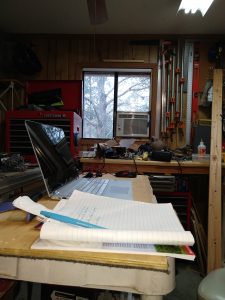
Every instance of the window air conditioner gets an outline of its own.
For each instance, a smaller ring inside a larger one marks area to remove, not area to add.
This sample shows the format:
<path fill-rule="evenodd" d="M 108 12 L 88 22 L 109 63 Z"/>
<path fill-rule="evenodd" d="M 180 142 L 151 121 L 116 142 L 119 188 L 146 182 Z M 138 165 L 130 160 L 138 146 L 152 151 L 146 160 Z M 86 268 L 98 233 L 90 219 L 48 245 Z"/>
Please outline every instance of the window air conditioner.
<path fill-rule="evenodd" d="M 121 137 L 149 137 L 149 113 L 145 113 L 127 112 L 119 112 L 117 113 L 116 132 L 116 136 Z"/>

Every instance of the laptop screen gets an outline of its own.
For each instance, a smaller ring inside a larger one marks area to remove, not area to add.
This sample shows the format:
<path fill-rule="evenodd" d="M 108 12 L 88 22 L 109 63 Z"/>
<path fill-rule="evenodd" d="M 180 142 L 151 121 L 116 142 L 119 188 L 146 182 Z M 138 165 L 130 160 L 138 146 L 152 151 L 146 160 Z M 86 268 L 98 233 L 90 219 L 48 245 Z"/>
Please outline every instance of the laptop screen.
<path fill-rule="evenodd" d="M 63 130 L 60 128 L 49 125 L 31 121 L 26 120 L 25 125 L 37 160 L 43 176 L 48 193 L 50 194 L 56 189 L 64 185 L 78 176 L 78 173 L 75 162 L 70 152 L 70 149 Z"/>

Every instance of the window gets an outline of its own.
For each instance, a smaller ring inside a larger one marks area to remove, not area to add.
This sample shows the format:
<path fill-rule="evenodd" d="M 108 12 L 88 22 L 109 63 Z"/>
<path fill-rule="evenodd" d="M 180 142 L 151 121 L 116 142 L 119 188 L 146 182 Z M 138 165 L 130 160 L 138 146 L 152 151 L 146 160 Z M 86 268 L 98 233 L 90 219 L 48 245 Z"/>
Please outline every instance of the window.
<path fill-rule="evenodd" d="M 83 93 L 83 138 L 89 138 L 110 139 L 115 135 L 116 115 L 118 111 L 127 112 L 150 112 L 150 102 L 151 80 L 151 70 L 98 70 L 85 70 L 83 75 L 84 80 Z"/>

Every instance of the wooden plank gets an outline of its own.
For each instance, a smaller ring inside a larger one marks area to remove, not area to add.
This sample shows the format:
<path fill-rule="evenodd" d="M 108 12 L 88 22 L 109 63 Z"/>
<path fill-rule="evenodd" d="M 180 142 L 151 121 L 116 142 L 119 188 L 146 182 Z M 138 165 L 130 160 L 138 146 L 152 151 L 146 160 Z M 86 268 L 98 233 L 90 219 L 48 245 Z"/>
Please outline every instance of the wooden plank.
<path fill-rule="evenodd" d="M 56 67 L 56 79 L 59 80 L 68 80 L 68 72 L 69 56 L 68 58 L 69 53 L 68 48 L 69 50 L 69 43 L 68 39 L 63 39 L 61 40 L 57 40 L 57 48 Z"/>
<path fill-rule="evenodd" d="M 56 39 L 51 39 L 49 40 L 48 49 L 48 53 L 47 72 L 47 79 L 50 80 L 55 80 L 56 78 L 56 59 L 57 43 Z"/>
<path fill-rule="evenodd" d="M 209 181 L 209 192 L 208 215 L 208 252 L 207 271 L 209 272 L 217 268 L 221 267 L 222 263 L 221 261 L 222 257 L 221 242 L 221 230 L 222 232 L 221 223 L 221 191 L 222 185 L 221 178 L 222 172 L 221 168 L 222 134 L 221 113 L 222 115 L 222 89 L 223 71 L 220 69 L 215 69 L 213 79 L 213 91 L 212 114 L 211 139 L 210 158 Z"/>
<path fill-rule="evenodd" d="M 154 63 L 157 64 L 158 60 L 158 46 L 150 46 L 150 57 L 149 59 L 150 63 Z"/>
<path fill-rule="evenodd" d="M 93 45 L 93 48 L 90 47 L 90 40 L 88 39 L 80 39 L 78 42 L 78 53 L 77 62 L 80 63 L 85 63 L 89 64 L 90 62 L 90 56 L 93 55 L 95 56 L 96 49 L 96 45 L 97 44 Z M 94 42 L 96 43 L 96 41 Z"/>
<path fill-rule="evenodd" d="M 129 44 L 129 39 L 124 39 L 123 42 L 124 40 L 123 49 L 123 53 L 124 59 L 130 60 L 133 59 L 133 49 L 132 45 Z M 141 59 L 143 59 L 142 57 Z"/>
<path fill-rule="evenodd" d="M 168 272 L 168 261 L 167 257 L 151 255 L 119 253 L 104 253 L 89 251 L 75 251 L 53 250 L 43 250 L 31 249 L 31 246 L 39 236 L 40 232 L 35 227 L 38 223 L 36 218 L 28 223 L 25 220 L 25 212 L 19 210 L 15 210 L 0 214 L 0 256 L 10 256 L 23 257 L 37 259 L 50 259 L 67 261 L 71 261 L 90 264 L 111 266 L 114 267 L 120 267 L 151 270 L 157 270 L 165 272 Z M 152 189 L 146 176 L 138 176 L 137 178 L 131 179 L 133 183 L 133 195 L 135 200 L 140 201 L 149 202 L 152 200 L 153 194 Z M 40 203 L 48 208 L 52 209 L 57 204 L 58 200 L 51 200 L 47 197 L 43 197 L 39 202 Z M 113 175 L 107 174 L 106 178 L 114 178 Z"/>
<path fill-rule="evenodd" d="M 73 80 L 76 79 L 76 66 L 78 54 L 78 41 L 75 39 L 71 39 L 69 42 L 69 55 L 68 78 L 69 80 Z"/>
<path fill-rule="evenodd" d="M 109 42 L 109 59 L 124 59 L 123 54 L 123 48 L 121 48 L 121 40 L 119 39 L 116 40 L 112 39 Z"/>
<path fill-rule="evenodd" d="M 136 254 L 106 253 L 101 253 L 90 251 L 89 252 L 83 251 L 45 250 L 35 250 L 30 248 L 33 243 L 39 236 L 39 231 L 33 227 L 39 223 L 35 220 L 27 224 L 24 220 L 25 218 L 23 212 L 19 211 L 12 211 L 7 214 L 5 213 L 0 215 L 0 232 L 1 236 L 0 245 L 0 256 L 13 256 L 40 259 L 51 259 L 67 261 L 72 261 L 95 264 L 101 265 L 120 266 L 126 267 L 150 269 L 164 271 L 168 270 L 167 257 Z M 6 214 L 8 216 L 7 220 L 2 220 Z M 45 200 L 45 205 L 48 205 Z"/>
<path fill-rule="evenodd" d="M 184 161 L 177 163 L 177 161 L 166 162 L 156 161 L 151 161 L 135 160 L 136 167 L 133 160 L 117 159 L 105 159 L 85 158 L 81 158 L 80 161 L 82 163 L 83 171 L 87 171 L 91 169 L 96 170 L 100 169 L 104 172 L 113 173 L 118 171 L 125 170 L 135 171 L 137 166 L 138 173 L 154 173 L 175 174 L 209 174 L 209 162 L 189 161 Z M 225 173 L 225 164 L 223 164 L 223 169 Z"/>
<path fill-rule="evenodd" d="M 202 225 L 199 221 L 195 207 L 195 205 L 193 202 L 193 207 L 191 210 L 191 220 L 192 228 L 195 240 L 195 245 L 196 251 L 197 253 L 196 258 L 199 264 L 200 270 L 201 275 L 204 276 L 206 275 L 207 257 L 206 251 L 207 249 L 207 245 L 206 236 Z"/>
<path fill-rule="evenodd" d="M 34 46 L 34 51 L 36 54 L 42 66 L 42 70 L 39 73 L 35 74 L 35 79 L 42 80 L 44 80 L 47 76 L 47 70 L 48 52 L 48 43 L 47 39 L 43 38 L 44 39 L 39 39 L 32 41 L 32 42 Z"/>
<path fill-rule="evenodd" d="M 132 47 L 133 55 L 132 59 L 137 60 L 144 60 L 145 63 L 148 63 L 149 61 L 149 55 L 150 51 L 149 50 L 149 46 L 143 45 L 133 45 Z"/>
<path fill-rule="evenodd" d="M 93 62 L 97 62 L 96 61 L 101 63 L 102 61 L 103 63 L 103 59 L 109 59 L 109 50 L 110 48 L 108 39 L 97 39 L 96 42 L 96 50 L 97 54 L 90 54 L 91 60 L 89 61 Z M 94 47 L 94 41 L 92 38 L 91 43 L 91 48 Z"/>
<path fill-rule="evenodd" d="M 202 251 L 200 243 L 200 238 L 196 222 L 196 220 L 192 219 L 191 218 L 192 228 L 193 234 L 195 239 L 196 253 L 196 259 L 200 269 L 200 274 L 203 276 L 205 276 L 205 263 L 202 255 Z"/>

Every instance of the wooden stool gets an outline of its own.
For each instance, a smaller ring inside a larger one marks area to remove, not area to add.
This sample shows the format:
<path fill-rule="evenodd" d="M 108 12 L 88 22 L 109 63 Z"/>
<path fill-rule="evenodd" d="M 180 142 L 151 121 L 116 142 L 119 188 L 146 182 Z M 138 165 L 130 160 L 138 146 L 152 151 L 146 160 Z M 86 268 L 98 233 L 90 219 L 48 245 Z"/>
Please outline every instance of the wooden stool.
<path fill-rule="evenodd" d="M 225 299 L 225 268 L 221 268 L 213 271 L 208 274 L 201 282 L 198 288 L 198 300 L 220 300 Z"/>

